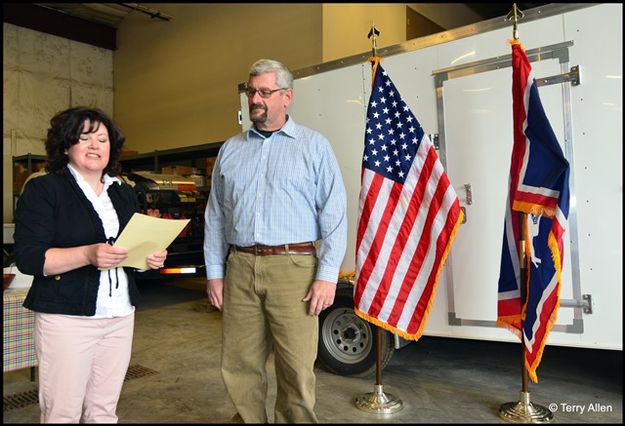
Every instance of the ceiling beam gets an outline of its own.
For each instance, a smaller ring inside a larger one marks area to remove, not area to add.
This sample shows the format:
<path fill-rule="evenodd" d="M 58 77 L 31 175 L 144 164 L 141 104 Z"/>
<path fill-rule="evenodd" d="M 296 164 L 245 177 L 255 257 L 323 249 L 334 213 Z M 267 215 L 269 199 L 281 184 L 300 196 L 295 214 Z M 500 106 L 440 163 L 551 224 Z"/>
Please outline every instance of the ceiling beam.
<path fill-rule="evenodd" d="M 73 40 L 112 50 L 116 50 L 116 29 L 105 25 L 87 21 L 76 17 L 32 4 L 24 3 L 3 3 L 3 22 L 5 22 Z"/>
<path fill-rule="evenodd" d="M 430 20 L 446 30 L 457 28 L 465 25 L 483 20 L 483 18 L 465 4 L 461 3 L 408 3 L 407 6 Z"/>

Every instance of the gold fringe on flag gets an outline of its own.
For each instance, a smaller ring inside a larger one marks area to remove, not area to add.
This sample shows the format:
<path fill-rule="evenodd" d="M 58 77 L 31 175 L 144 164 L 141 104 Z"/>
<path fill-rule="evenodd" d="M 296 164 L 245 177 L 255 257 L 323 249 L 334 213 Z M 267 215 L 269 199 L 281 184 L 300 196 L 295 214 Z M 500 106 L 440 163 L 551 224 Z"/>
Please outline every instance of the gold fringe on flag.
<path fill-rule="evenodd" d="M 442 256 L 441 261 L 436 273 L 430 297 L 418 330 L 414 333 L 409 333 L 403 330 L 397 328 L 368 315 L 356 308 L 354 308 L 355 314 L 369 322 L 374 323 L 375 325 L 388 331 L 394 333 L 407 340 L 418 340 L 422 335 L 433 303 L 435 299 L 440 273 L 445 264 L 460 225 L 463 221 L 464 215 L 461 210 L 460 213 L 452 231 Z"/>
<path fill-rule="evenodd" d="M 372 56 L 368 58 L 368 61 L 372 63 L 372 77 L 371 82 L 372 88 L 374 83 L 378 64 L 381 62 L 382 58 L 378 56 Z"/>

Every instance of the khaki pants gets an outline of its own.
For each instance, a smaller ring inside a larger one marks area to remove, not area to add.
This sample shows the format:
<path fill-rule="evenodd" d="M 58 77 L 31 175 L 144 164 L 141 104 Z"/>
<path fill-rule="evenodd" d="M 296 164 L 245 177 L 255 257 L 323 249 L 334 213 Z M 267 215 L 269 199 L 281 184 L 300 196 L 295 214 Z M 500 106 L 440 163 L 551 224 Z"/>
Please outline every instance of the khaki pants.
<path fill-rule="evenodd" d="M 313 369 L 317 354 L 318 334 L 318 317 L 307 315 L 308 303 L 302 301 L 314 280 L 317 260 L 313 255 L 280 255 L 258 256 L 232 250 L 227 263 L 224 292 L 222 366 L 222 376 L 230 396 L 239 414 L 245 422 L 267 422 L 266 406 L 267 386 L 266 361 L 273 347 L 274 352 L 277 386 L 277 398 L 275 408 L 275 422 L 318 422 L 314 412 L 315 398 L 315 377 Z"/>

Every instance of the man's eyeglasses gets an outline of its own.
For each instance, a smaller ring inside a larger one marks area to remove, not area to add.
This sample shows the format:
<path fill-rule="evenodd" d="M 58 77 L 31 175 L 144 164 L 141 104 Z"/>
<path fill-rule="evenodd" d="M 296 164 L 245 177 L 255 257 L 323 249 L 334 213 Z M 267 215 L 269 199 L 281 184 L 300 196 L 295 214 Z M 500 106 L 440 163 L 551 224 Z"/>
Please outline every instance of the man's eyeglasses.
<path fill-rule="evenodd" d="M 287 88 L 269 89 L 257 89 L 248 87 L 245 92 L 248 97 L 249 98 L 253 98 L 256 93 L 260 93 L 259 94 L 261 97 L 266 99 L 270 97 L 275 92 L 282 90 L 287 90 Z"/>

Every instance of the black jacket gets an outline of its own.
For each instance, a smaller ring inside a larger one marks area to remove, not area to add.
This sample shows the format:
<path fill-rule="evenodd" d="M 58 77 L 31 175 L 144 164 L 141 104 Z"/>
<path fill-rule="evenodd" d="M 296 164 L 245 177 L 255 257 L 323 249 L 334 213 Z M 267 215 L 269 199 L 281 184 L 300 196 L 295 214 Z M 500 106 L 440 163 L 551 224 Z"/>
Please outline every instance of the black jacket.
<path fill-rule="evenodd" d="M 100 273 L 95 266 L 89 265 L 57 275 L 43 276 L 43 268 L 46 250 L 53 248 L 65 248 L 106 242 L 103 225 L 97 213 L 78 185 L 71 172 L 67 169 L 64 175 L 48 174 L 34 179 L 27 183 L 23 193 L 18 199 L 15 215 L 15 258 L 18 269 L 23 273 L 34 276 L 32 285 L 22 306 L 37 312 L 90 316 L 95 315 Z M 138 203 L 135 193 L 129 185 L 113 183 L 107 191 L 118 216 L 120 234 L 134 213 L 139 210 Z M 135 281 L 133 268 L 124 268 L 128 276 L 130 304 L 137 306 L 139 295 Z"/>

